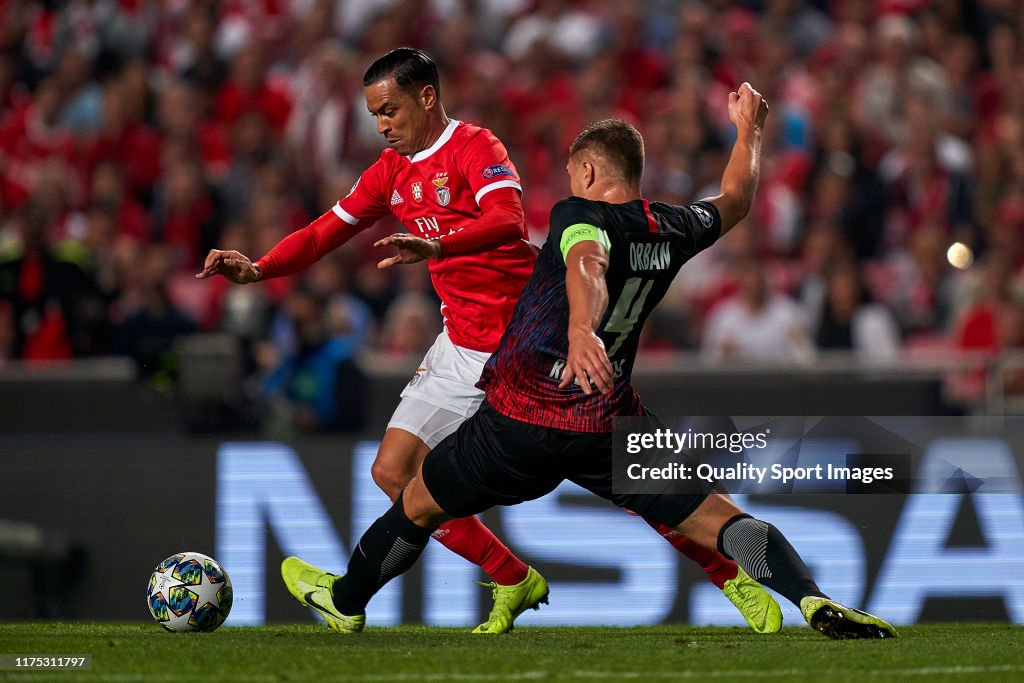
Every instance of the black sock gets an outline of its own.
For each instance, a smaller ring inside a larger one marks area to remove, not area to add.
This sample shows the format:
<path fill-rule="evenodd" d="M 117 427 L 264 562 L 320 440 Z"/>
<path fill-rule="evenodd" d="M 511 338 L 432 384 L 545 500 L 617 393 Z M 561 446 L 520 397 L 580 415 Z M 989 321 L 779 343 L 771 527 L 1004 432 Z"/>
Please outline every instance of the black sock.
<path fill-rule="evenodd" d="M 730 519 L 719 532 L 718 541 L 719 551 L 734 560 L 753 579 L 779 593 L 798 606 L 802 598 L 809 595 L 825 597 L 812 578 L 808 569 L 795 550 L 777 528 L 770 524 L 742 513 Z"/>
<path fill-rule="evenodd" d="M 403 500 L 401 494 L 391 508 L 370 526 L 361 538 L 351 556 L 346 575 L 334 583 L 333 590 L 334 606 L 344 615 L 352 616 L 364 614 L 367 603 L 387 582 L 409 569 L 420 556 L 428 541 L 433 530 L 419 527 L 405 516 Z"/>

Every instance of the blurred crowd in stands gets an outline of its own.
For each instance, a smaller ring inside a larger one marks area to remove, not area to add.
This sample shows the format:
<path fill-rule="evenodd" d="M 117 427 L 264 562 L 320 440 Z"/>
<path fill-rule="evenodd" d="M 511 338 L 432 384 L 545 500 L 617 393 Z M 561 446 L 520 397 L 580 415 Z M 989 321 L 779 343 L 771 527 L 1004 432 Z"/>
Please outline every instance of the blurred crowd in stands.
<path fill-rule="evenodd" d="M 0 0 L 0 359 L 48 360 L 111 354 L 132 355 L 146 377 L 173 372 L 173 338 L 198 331 L 225 331 L 243 340 L 252 373 L 273 383 L 312 345 L 334 344 L 330 357 L 345 360 L 368 348 L 386 354 L 420 354 L 440 329 L 439 307 L 423 265 L 378 271 L 372 240 L 401 228 L 385 220 L 302 275 L 244 287 L 192 278 L 210 247 L 238 250 L 254 258 L 331 207 L 378 156 L 383 145 L 362 98 L 362 72 L 375 57 L 401 44 L 427 49 L 442 69 L 442 99 L 450 116 L 490 128 L 505 143 L 522 176 L 528 225 L 534 242 L 544 241 L 549 207 L 569 191 L 564 169 L 569 142 L 588 121 L 617 116 L 635 123 L 646 138 L 645 195 L 676 204 L 715 194 L 734 134 L 726 113 L 727 92 L 749 80 L 771 105 L 760 188 L 752 214 L 730 237 L 686 266 L 644 337 L 644 349 L 699 349 L 708 359 L 804 362 L 823 350 L 846 349 L 865 359 L 891 360 L 915 353 L 970 351 L 997 356 L 1024 344 L 1024 0 L 225 0 L 221 2 L 174 0 Z"/>

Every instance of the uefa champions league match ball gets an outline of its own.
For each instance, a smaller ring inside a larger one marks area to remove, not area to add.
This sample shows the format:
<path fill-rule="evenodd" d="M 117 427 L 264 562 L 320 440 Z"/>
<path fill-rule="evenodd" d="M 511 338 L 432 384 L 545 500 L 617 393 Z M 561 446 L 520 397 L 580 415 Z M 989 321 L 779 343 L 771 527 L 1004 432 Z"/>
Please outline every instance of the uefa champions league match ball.
<path fill-rule="evenodd" d="M 150 612 L 155 620 L 168 631 L 177 632 L 198 631 L 207 632 L 215 630 L 225 621 L 231 608 L 233 597 L 231 583 L 226 572 L 215 560 L 203 554 L 192 552 L 184 552 L 173 555 L 157 565 L 149 581 L 147 601 Z"/>

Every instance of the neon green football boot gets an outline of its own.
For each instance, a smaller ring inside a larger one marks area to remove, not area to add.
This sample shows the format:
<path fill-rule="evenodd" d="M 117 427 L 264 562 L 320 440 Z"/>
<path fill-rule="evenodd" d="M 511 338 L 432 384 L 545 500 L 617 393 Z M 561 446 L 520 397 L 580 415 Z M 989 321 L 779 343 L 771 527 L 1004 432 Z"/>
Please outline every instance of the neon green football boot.
<path fill-rule="evenodd" d="M 337 611 L 333 599 L 333 584 L 340 576 L 326 572 L 295 557 L 286 557 L 282 563 L 281 568 L 282 579 L 291 595 L 300 603 L 312 609 L 322 616 L 326 624 L 333 630 L 340 633 L 359 633 L 365 628 L 365 615 L 346 616 Z"/>
<path fill-rule="evenodd" d="M 886 621 L 865 612 L 844 606 L 837 602 L 823 597 L 807 596 L 800 601 L 801 611 L 809 626 L 833 639 L 883 639 L 899 637 L 896 630 Z"/>
<path fill-rule="evenodd" d="M 473 634 L 499 634 L 511 631 L 514 626 L 514 620 L 526 609 L 539 609 L 540 603 L 547 604 L 549 592 L 546 580 L 533 568 L 529 566 L 527 576 L 518 584 L 507 586 L 491 583 L 478 582 L 482 586 L 491 587 L 494 605 L 486 621 L 473 630 Z"/>
<path fill-rule="evenodd" d="M 737 575 L 723 584 L 722 592 L 739 611 L 751 629 L 758 633 L 776 633 L 781 629 L 783 619 L 781 609 L 777 602 L 762 585 L 745 573 L 741 568 L 737 567 Z"/>

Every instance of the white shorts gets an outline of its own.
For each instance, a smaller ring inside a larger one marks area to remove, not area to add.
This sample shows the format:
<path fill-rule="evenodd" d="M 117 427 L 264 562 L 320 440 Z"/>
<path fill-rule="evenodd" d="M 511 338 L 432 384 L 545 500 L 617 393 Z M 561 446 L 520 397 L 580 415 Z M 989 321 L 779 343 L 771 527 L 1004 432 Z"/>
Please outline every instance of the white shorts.
<path fill-rule="evenodd" d="M 450 434 L 455 432 L 465 419 L 474 414 L 482 403 L 484 393 L 475 386 L 490 355 L 486 352 L 476 351 L 454 345 L 445 330 L 437 338 L 425 356 L 413 377 L 401 394 L 402 398 L 387 427 L 396 428 L 412 433 L 423 441 L 432 449 Z"/>

